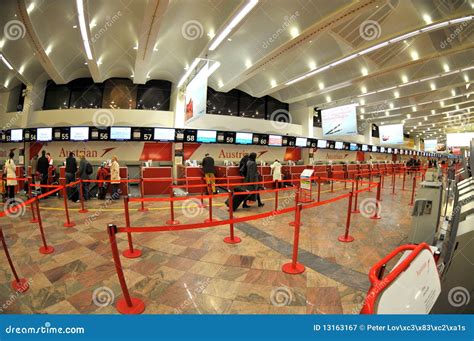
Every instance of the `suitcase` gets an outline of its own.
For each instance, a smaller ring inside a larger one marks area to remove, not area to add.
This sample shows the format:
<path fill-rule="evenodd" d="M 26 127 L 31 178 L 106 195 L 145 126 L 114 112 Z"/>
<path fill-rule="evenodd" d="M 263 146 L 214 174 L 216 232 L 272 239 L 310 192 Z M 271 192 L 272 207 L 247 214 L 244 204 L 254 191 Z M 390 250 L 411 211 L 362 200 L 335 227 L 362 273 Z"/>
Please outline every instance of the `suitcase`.
<path fill-rule="evenodd" d="M 235 212 L 243 201 L 249 197 L 249 195 L 245 194 L 241 194 L 243 195 L 233 195 L 232 199 L 233 203 L 233 211 Z M 234 188 L 234 192 L 249 192 L 249 190 L 244 187 L 241 187 L 237 186 L 235 187 Z M 226 204 L 227 206 L 229 205 L 228 200 L 226 200 Z"/>

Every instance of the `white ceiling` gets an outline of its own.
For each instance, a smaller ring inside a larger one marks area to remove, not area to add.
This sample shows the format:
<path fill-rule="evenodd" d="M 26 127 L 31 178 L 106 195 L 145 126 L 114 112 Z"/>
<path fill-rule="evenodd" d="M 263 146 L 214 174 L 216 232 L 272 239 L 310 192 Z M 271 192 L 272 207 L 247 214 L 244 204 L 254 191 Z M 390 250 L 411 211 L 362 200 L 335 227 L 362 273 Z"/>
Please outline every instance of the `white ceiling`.
<path fill-rule="evenodd" d="M 84 0 L 93 60 L 88 62 L 78 25 L 76 0 L 2 0 L 0 15 L 0 51 L 14 67 L 13 72 L 0 63 L 0 90 L 10 89 L 22 82 L 31 84 L 48 78 L 62 84 L 81 77 L 92 77 L 98 82 L 113 77 L 127 77 L 139 84 L 151 79 L 165 79 L 177 84 L 196 57 L 218 60 L 221 65 L 209 80 L 209 85 L 220 92 L 237 88 L 257 97 L 269 95 L 288 103 L 301 103 L 320 108 L 353 102 L 359 103 L 359 114 L 379 124 L 398 123 L 405 119 L 406 131 L 426 137 L 435 136 L 433 130 L 467 127 L 474 122 L 474 86 L 466 87 L 474 78 L 474 69 L 464 70 L 474 65 L 474 21 L 453 24 L 408 38 L 362 55 L 289 85 L 287 83 L 309 72 L 404 34 L 449 20 L 474 15 L 474 0 L 456 1 L 432 0 L 331 0 L 262 0 L 214 51 L 209 50 L 213 37 L 218 35 L 248 0 Z"/>

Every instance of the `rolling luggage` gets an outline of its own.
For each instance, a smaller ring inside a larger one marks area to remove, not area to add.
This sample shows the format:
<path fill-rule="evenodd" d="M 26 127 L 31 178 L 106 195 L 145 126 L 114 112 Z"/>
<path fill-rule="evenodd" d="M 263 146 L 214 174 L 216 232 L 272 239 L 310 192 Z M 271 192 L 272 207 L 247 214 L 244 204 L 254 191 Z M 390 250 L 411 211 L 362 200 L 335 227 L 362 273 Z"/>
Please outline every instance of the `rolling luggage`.
<path fill-rule="evenodd" d="M 243 201 L 248 198 L 249 195 L 245 194 L 240 194 L 242 195 L 233 195 L 233 211 L 236 211 Z M 241 187 L 237 186 L 235 187 L 234 188 L 234 192 L 248 192 L 249 190 L 244 187 Z M 225 202 L 227 206 L 229 205 L 228 200 L 225 201 L 227 202 Z"/>

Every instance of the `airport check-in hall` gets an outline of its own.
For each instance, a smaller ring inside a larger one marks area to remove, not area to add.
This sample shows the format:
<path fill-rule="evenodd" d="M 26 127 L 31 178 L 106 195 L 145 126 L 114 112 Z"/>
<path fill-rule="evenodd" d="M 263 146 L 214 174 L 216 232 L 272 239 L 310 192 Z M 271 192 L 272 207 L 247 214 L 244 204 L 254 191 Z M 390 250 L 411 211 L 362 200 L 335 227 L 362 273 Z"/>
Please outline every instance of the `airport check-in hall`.
<path fill-rule="evenodd" d="M 109 315 L 131 314 L 157 318 L 163 315 L 227 315 L 231 318 L 283 315 L 339 316 L 340 322 L 363 315 L 405 315 L 474 314 L 474 189 L 472 153 L 474 149 L 474 19 L 474 1 L 362 0 L 116 0 L 3 0 L 0 4 L 0 156 L 2 167 L 0 222 L 0 309 L 2 316 Z"/>

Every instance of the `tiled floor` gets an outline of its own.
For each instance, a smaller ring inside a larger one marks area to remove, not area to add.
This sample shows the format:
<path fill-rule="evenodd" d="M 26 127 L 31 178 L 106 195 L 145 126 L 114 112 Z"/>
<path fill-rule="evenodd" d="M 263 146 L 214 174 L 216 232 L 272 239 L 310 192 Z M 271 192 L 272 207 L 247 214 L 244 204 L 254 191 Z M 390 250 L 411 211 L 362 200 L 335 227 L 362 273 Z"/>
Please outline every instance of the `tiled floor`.
<path fill-rule="evenodd" d="M 386 189 L 382 192 L 381 220 L 370 220 L 367 214 L 352 214 L 350 234 L 356 239 L 351 243 L 341 243 L 336 238 L 344 232 L 348 202 L 348 198 L 323 206 L 303 210 L 301 231 L 299 261 L 306 266 L 306 271 L 298 276 L 281 272 L 281 265 L 291 260 L 294 228 L 287 225 L 294 220 L 294 213 L 237 224 L 234 232 L 242 239 L 241 243 L 232 245 L 222 242 L 229 233 L 229 226 L 168 232 L 133 233 L 134 246 L 144 252 L 140 258 L 133 259 L 121 258 L 128 286 L 132 295 L 143 299 L 146 304 L 145 314 L 191 313 L 202 314 L 305 314 L 358 313 L 369 285 L 367 274 L 371 266 L 395 247 L 403 243 L 406 238 L 410 224 L 410 191 L 397 190 L 396 196 Z M 41 244 L 38 225 L 30 222 L 30 211 L 17 218 L 3 218 L 0 223 L 19 274 L 30 279 L 31 289 L 24 294 L 16 294 L 9 285 L 12 276 L 2 250 L 0 268 L 0 300 L 2 313 L 61 313 L 102 314 L 117 313 L 111 301 L 116 300 L 122 295 L 112 258 L 106 227 L 109 222 L 124 226 L 123 200 L 113 202 L 93 200 L 85 203 L 89 211 L 86 215 L 78 212 L 79 205 L 70 203 L 71 217 L 77 225 L 72 228 L 63 227 L 65 216 L 60 199 L 51 198 L 41 202 L 41 211 L 48 244 L 54 246 L 55 252 L 47 256 L 37 252 Z M 139 205 L 131 203 L 131 226 L 162 226 L 170 214 L 166 203 L 147 203 L 150 211 L 143 213 L 135 211 Z M 176 218 L 182 223 L 201 222 L 208 216 L 208 208 L 199 209 L 193 201 L 183 201 L 175 205 Z M 265 208 L 241 209 L 235 213 L 236 217 L 272 210 L 274 206 L 273 195 L 264 195 Z M 214 218 L 224 219 L 229 216 L 222 200 L 215 200 Z M 327 199 L 349 192 L 337 184 L 335 193 L 328 193 L 328 187 L 324 185 L 321 199 Z M 358 199 L 358 206 L 369 204 L 375 196 L 373 192 L 361 194 Z M 119 251 L 127 248 L 126 234 L 118 233 Z M 295 204 L 281 195 L 280 208 Z"/>

